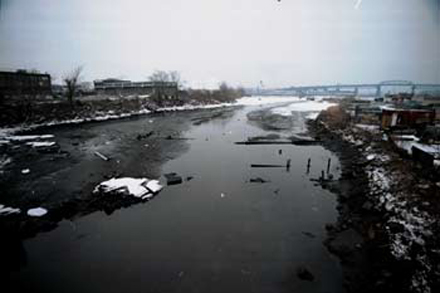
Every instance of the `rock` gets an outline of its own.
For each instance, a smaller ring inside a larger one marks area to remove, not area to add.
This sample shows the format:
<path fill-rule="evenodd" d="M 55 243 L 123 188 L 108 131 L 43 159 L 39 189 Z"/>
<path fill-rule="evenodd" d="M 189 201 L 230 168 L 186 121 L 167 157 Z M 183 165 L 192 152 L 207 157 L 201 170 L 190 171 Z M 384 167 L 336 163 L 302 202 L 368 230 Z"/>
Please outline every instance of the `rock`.
<path fill-rule="evenodd" d="M 335 226 L 332 224 L 326 224 L 325 227 L 326 230 L 329 231 L 334 231 L 335 230 Z"/>
<path fill-rule="evenodd" d="M 372 205 L 371 201 L 367 201 L 369 200 L 365 201 L 363 205 L 362 204 L 362 209 L 369 211 L 373 208 L 373 203 Z"/>
<path fill-rule="evenodd" d="M 368 233 L 368 237 L 371 241 L 372 240 L 376 237 L 376 233 L 374 228 L 375 227 L 371 226 L 368 228 L 367 235 Z"/>
<path fill-rule="evenodd" d="M 341 232 L 336 234 L 334 239 L 328 242 L 327 243 L 328 249 L 334 254 L 343 258 L 348 256 L 352 254 L 356 249 L 358 245 L 363 243 L 363 239 L 361 235 L 353 229 L 350 228 Z"/>
<path fill-rule="evenodd" d="M 313 233 L 305 231 L 304 231 L 301 233 L 310 238 L 314 238 L 317 236 L 313 234 Z"/>
<path fill-rule="evenodd" d="M 390 278 L 392 275 L 392 273 L 386 270 L 383 270 L 381 273 L 382 277 L 386 278 Z"/>
<path fill-rule="evenodd" d="M 151 131 L 145 134 L 138 134 L 136 138 L 138 139 L 136 140 L 141 140 L 145 138 L 147 138 L 154 134 L 154 131 Z"/>
<path fill-rule="evenodd" d="M 302 280 L 307 281 L 313 281 L 314 279 L 314 275 L 304 266 L 299 266 L 297 270 L 297 277 Z"/>

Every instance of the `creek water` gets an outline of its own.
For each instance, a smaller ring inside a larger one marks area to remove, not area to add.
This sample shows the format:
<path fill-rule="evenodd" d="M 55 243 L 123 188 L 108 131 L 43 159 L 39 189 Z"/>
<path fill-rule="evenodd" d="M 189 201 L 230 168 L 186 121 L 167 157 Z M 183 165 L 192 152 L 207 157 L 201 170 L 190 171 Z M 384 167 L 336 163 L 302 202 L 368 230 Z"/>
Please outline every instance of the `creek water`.
<path fill-rule="evenodd" d="M 261 108 L 245 107 L 236 110 L 230 118 L 216 119 L 190 127 L 181 135 L 188 138 L 188 150 L 176 159 L 169 161 L 162 166 L 162 174 L 173 172 L 192 179 L 179 185 L 167 186 L 153 200 L 118 210 L 110 215 L 98 212 L 70 221 L 62 221 L 56 229 L 23 242 L 25 265 L 18 271 L 11 274 L 12 291 L 31 292 L 278 292 L 342 292 L 342 275 L 338 260 L 328 252 L 322 243 L 326 236 L 325 224 L 335 222 L 337 215 L 335 196 L 315 185 L 311 178 L 318 178 L 327 167 L 328 158 L 333 159 L 330 171 L 336 178 L 340 175 L 338 159 L 331 153 L 320 146 L 266 145 L 247 146 L 233 144 L 249 137 L 276 133 L 282 135 L 305 131 L 304 119 L 298 119 L 293 131 L 266 131 L 247 121 L 247 113 Z M 304 265 L 314 276 L 314 281 L 299 280 L 296 270 Z M 251 164 L 284 164 L 291 159 L 291 168 L 251 168 Z M 267 183 L 250 183 L 250 178 L 264 178 Z M 307 174 L 307 162 L 310 157 L 312 166 Z M 146 118 L 135 120 L 144 124 Z M 115 123 L 137 123 L 120 121 Z"/>

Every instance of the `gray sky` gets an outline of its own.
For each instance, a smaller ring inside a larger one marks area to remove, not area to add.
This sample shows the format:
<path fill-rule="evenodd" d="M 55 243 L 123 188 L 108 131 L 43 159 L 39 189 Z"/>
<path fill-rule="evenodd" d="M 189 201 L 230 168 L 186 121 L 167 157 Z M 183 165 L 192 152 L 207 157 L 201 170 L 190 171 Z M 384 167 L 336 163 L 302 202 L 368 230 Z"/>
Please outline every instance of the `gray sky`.
<path fill-rule="evenodd" d="M 296 85 L 371 82 L 394 79 L 404 79 L 422 82 L 440 82 L 440 0 L 281 0 L 153 0 L 79 0 L 71 1 L 49 0 L 0 0 L 0 69 L 33 68 L 48 72 L 58 78 L 77 65 L 84 65 L 84 77 L 88 80 L 110 77 L 144 80 L 155 69 L 178 70 L 191 85 L 210 85 L 225 80 L 235 85 L 256 86 L 261 79 L 267 87 Z"/>

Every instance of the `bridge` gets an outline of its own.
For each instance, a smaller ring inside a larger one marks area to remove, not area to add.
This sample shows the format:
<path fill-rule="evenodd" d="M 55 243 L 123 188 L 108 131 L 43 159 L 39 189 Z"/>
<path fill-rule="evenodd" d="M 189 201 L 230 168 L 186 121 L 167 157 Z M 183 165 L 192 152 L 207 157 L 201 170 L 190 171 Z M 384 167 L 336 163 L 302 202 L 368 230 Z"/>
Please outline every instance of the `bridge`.
<path fill-rule="evenodd" d="M 261 90 L 259 94 L 266 95 L 297 95 L 301 96 L 320 95 L 330 95 L 363 96 L 361 95 L 368 96 L 382 97 L 383 89 L 390 87 L 398 87 L 400 92 L 406 92 L 411 94 L 422 93 L 436 93 L 440 94 L 440 84 L 432 84 L 414 83 L 410 81 L 402 80 L 388 80 L 390 81 L 385 81 L 375 84 L 346 84 L 326 85 L 304 86 L 300 86 L 275 89 L 269 89 Z M 361 93 L 367 91 L 367 94 Z"/>

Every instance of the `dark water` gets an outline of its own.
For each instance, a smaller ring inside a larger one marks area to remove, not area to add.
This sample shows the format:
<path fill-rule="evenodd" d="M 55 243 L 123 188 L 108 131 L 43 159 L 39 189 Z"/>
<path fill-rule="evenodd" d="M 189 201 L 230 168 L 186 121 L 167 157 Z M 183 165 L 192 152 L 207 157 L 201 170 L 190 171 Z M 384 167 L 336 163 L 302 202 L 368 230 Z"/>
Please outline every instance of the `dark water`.
<path fill-rule="evenodd" d="M 24 242 L 26 265 L 11 276 L 16 291 L 37 292 L 342 292 L 341 270 L 337 260 L 328 253 L 322 243 L 326 235 L 324 224 L 336 221 L 335 196 L 315 185 L 308 179 L 319 177 L 321 171 L 326 169 L 328 158 L 332 158 L 332 173 L 338 175 L 337 158 L 319 146 L 245 146 L 232 144 L 250 136 L 269 134 L 245 121 L 249 108 L 238 110 L 232 118 L 212 121 L 189 129 L 183 136 L 191 138 L 188 152 L 163 166 L 163 173 L 176 172 L 184 176 L 194 176 L 193 180 L 179 185 L 166 187 L 157 197 L 146 203 L 119 210 L 108 216 L 100 212 L 72 221 L 62 221 L 57 229 Z M 285 168 L 255 169 L 249 168 L 251 163 L 284 164 L 289 157 L 293 161 L 289 173 Z M 300 281 L 296 275 L 296 269 L 303 264 L 316 276 L 314 282 Z M 253 177 L 261 177 L 271 182 L 263 184 L 247 182 Z M 313 159 L 310 174 L 306 174 L 307 158 Z M 314 237 L 307 236 L 303 232 L 313 233 Z M 304 125 L 298 125 L 297 129 L 304 129 Z"/>

